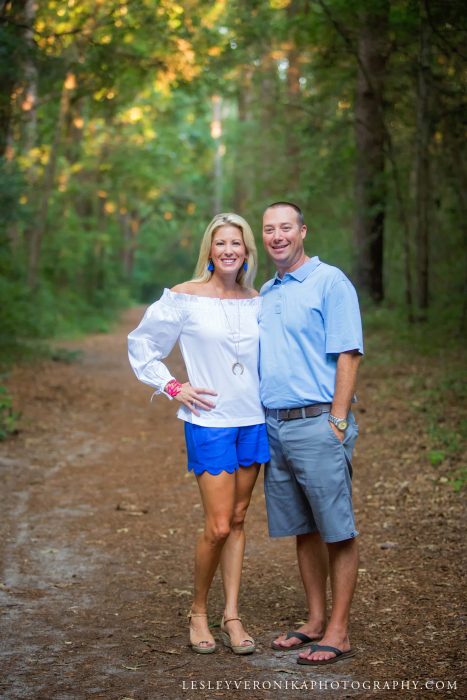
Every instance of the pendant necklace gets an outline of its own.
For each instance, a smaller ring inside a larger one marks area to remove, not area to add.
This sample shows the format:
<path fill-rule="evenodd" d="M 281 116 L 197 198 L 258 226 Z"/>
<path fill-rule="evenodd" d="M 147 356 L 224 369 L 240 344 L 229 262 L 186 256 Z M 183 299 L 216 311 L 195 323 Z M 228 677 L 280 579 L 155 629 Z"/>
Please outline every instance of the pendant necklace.
<path fill-rule="evenodd" d="M 239 300 L 237 300 L 237 334 L 233 329 L 221 299 L 219 299 L 220 304 L 228 327 L 235 350 L 235 361 L 232 365 L 231 371 L 235 375 L 239 375 L 243 374 L 244 370 L 244 366 L 239 360 L 240 327 L 240 307 Z"/>

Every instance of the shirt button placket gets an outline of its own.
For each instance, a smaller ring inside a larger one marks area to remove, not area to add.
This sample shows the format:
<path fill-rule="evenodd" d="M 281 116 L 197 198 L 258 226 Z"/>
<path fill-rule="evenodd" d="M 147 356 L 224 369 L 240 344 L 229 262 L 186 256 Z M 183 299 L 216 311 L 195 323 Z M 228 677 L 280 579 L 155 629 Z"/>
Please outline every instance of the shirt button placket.
<path fill-rule="evenodd" d="M 281 283 L 278 288 L 276 296 L 275 307 L 275 313 L 277 314 L 281 314 L 282 312 L 282 283 Z"/>

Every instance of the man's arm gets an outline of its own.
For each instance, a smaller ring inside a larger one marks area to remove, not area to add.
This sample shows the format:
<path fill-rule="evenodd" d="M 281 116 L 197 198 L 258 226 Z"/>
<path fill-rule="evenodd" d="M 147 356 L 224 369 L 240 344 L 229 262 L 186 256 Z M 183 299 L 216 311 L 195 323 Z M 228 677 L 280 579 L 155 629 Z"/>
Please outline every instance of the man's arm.
<path fill-rule="evenodd" d="M 334 394 L 331 411 L 332 415 L 338 418 L 346 418 L 350 408 L 356 385 L 357 373 L 362 355 L 356 350 L 341 352 L 338 357 L 336 373 L 335 389 Z M 344 433 L 331 423 L 331 426 L 341 442 L 344 438 Z"/>

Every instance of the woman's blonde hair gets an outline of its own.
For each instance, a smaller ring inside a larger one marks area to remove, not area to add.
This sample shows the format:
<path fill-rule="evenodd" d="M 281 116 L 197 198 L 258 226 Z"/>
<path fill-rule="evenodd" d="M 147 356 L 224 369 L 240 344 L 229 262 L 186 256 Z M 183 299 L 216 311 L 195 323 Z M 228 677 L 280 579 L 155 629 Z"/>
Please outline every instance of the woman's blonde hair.
<path fill-rule="evenodd" d="M 198 260 L 195 270 L 195 276 L 192 281 L 199 282 L 206 282 L 210 280 L 212 276 L 212 271 L 208 270 L 212 241 L 214 235 L 217 230 L 223 226 L 228 225 L 237 227 L 242 233 L 243 240 L 246 250 L 246 261 L 249 267 L 246 271 L 241 267 L 237 276 L 237 283 L 244 287 L 252 287 L 257 271 L 257 251 L 253 234 L 251 228 L 245 219 L 234 213 L 222 213 L 215 216 L 209 224 L 202 238 Z"/>

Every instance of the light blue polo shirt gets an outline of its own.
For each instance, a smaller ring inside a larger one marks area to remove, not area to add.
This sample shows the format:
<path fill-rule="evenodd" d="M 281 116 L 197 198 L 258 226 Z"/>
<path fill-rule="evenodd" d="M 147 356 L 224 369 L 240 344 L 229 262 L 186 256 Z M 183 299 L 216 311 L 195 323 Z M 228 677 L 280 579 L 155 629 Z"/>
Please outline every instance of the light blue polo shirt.
<path fill-rule="evenodd" d="M 293 408 L 321 402 L 333 402 L 338 353 L 357 349 L 363 355 L 362 327 L 358 300 L 355 289 L 349 280 L 339 269 L 322 262 L 316 255 L 296 270 L 285 274 L 282 279 L 277 275 L 261 288 L 262 308 L 260 315 L 260 394 L 263 405 L 268 408 Z"/>

